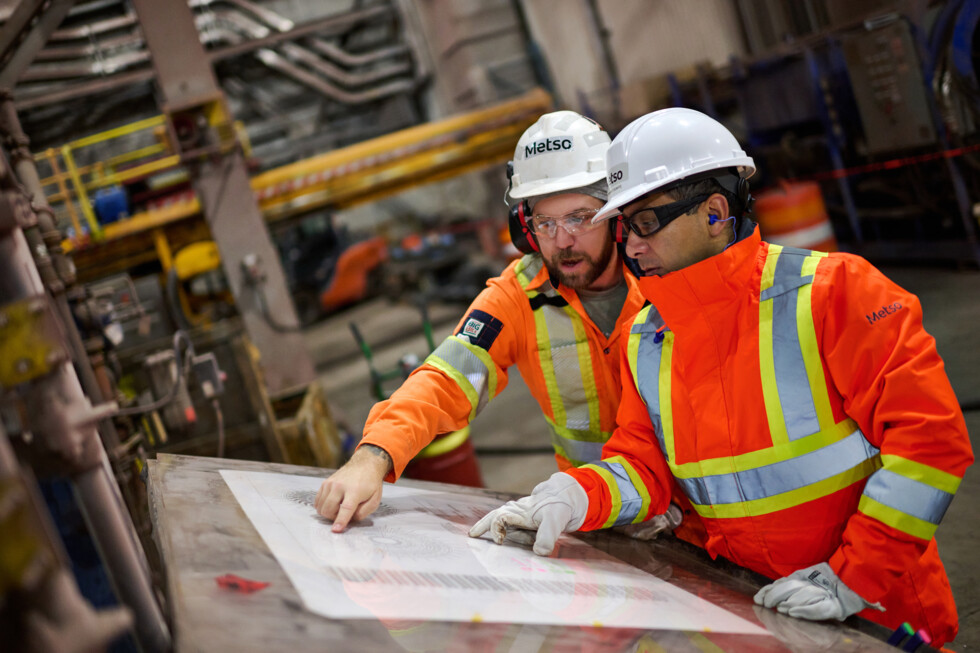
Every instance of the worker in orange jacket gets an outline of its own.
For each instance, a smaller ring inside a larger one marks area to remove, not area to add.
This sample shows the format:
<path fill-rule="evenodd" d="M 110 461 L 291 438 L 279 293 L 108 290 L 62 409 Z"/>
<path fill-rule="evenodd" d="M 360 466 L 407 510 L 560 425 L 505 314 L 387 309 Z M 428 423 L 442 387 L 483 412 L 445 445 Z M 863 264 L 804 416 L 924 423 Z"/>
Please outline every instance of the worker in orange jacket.
<path fill-rule="evenodd" d="M 842 619 L 854 613 L 893 628 L 907 622 L 928 632 L 936 645 L 953 640 L 958 628 L 956 609 L 933 535 L 973 457 L 961 411 L 932 338 L 923 328 L 920 302 L 858 256 L 800 250 L 764 242 L 743 211 L 751 205 L 747 180 L 755 166 L 726 128 L 698 111 L 676 108 L 651 113 L 629 124 L 611 144 L 607 160 L 611 196 L 595 220 L 617 217 L 626 258 L 649 302 L 625 332 L 623 395 L 615 433 L 603 449 L 603 461 L 552 475 L 528 496 L 490 513 L 471 529 L 472 537 L 491 531 L 498 544 L 512 528 L 536 530 L 535 552 L 549 554 L 561 532 L 640 522 L 665 509 L 674 482 L 683 489 L 705 530 L 702 547 L 775 580 L 757 593 L 756 603 L 805 620 Z"/>
<path fill-rule="evenodd" d="M 350 460 L 322 484 L 315 503 L 320 514 L 334 521 L 333 530 L 340 533 L 351 519 L 367 517 L 379 505 L 383 480 L 394 482 L 422 448 L 442 446 L 466 425 L 507 386 L 509 368 L 516 366 L 545 415 L 559 470 L 600 459 L 602 446 L 613 432 L 619 400 L 620 330 L 644 304 L 634 277 L 625 276 L 608 224 L 598 225 L 591 220 L 606 199 L 605 153 L 610 136 L 596 123 L 568 110 L 544 114 L 519 140 L 512 163 L 508 196 L 514 203 L 510 217 L 511 238 L 527 255 L 509 265 L 473 302 L 455 330 L 388 400 L 376 404 L 369 414 L 362 439 Z M 648 537 L 679 522 L 682 514 L 676 507 L 666 516 L 629 531 L 635 537 Z"/>

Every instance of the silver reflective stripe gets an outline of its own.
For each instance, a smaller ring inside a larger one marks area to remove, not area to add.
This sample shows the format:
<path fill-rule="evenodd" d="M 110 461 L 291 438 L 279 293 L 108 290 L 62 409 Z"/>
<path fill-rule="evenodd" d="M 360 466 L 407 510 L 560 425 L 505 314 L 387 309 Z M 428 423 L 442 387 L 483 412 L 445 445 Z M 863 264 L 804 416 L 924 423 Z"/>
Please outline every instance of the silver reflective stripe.
<path fill-rule="evenodd" d="M 527 286 L 540 271 L 543 266 L 543 260 L 540 255 L 534 254 L 529 254 L 521 258 L 518 264 L 515 268 L 515 273 L 522 287 L 526 289 Z"/>
<path fill-rule="evenodd" d="M 800 344 L 797 313 L 798 299 L 797 288 L 812 282 L 812 275 L 801 277 L 803 262 L 810 253 L 801 250 L 783 249 L 777 260 L 773 286 L 762 293 L 761 301 L 772 300 L 773 306 L 772 338 L 776 388 L 778 393 L 789 441 L 796 440 L 819 431 L 820 427 Z M 811 311 L 810 306 L 803 306 L 801 310 Z"/>
<path fill-rule="evenodd" d="M 602 446 L 611 434 L 600 431 L 601 417 L 598 409 L 590 410 L 590 392 L 596 396 L 594 371 L 592 367 L 589 342 L 584 323 L 572 306 L 561 307 L 545 304 L 534 311 L 536 325 L 543 321 L 544 333 L 536 329 L 539 358 L 547 387 L 553 415 L 557 418 L 564 416 L 563 424 L 556 424 L 553 418 L 547 419 L 552 431 L 552 443 L 558 453 L 576 464 L 600 460 Z M 554 298 L 562 296 L 547 281 L 535 290 L 528 289 L 529 284 L 544 266 L 540 256 L 529 255 L 522 258 L 515 269 L 518 279 L 528 296 L 532 298 L 540 294 Z M 593 411 L 595 415 L 594 425 L 591 415 Z"/>
<path fill-rule="evenodd" d="M 622 464 L 618 463 L 598 462 L 593 465 L 606 469 L 614 478 L 620 495 L 621 504 L 619 513 L 613 525 L 623 525 L 633 523 L 643 506 L 643 500 L 633 483 L 628 473 Z"/>
<path fill-rule="evenodd" d="M 677 480 L 691 500 L 698 505 L 714 505 L 732 504 L 767 498 L 814 484 L 844 472 L 878 455 L 879 450 L 869 443 L 859 429 L 848 437 L 812 452 L 786 460 L 752 469 L 732 473 Z"/>
<path fill-rule="evenodd" d="M 551 433 L 552 444 L 556 451 L 576 466 L 587 463 L 601 460 L 604 440 L 600 442 L 583 440 L 568 437 L 549 420 L 547 420 Z M 597 434 L 590 432 L 574 434 L 583 437 L 595 438 Z M 609 434 L 601 434 L 603 438 L 608 439 Z"/>
<path fill-rule="evenodd" d="M 638 391 L 646 404 L 653 428 L 662 452 L 669 463 L 671 452 L 668 452 L 665 444 L 660 409 L 659 377 L 661 364 L 662 346 L 662 340 L 656 343 L 656 332 L 664 323 L 656 309 L 651 307 L 646 322 L 639 324 L 634 324 L 631 328 L 631 333 L 642 333 L 638 347 L 636 367 L 638 379 L 636 379 Z"/>
<path fill-rule="evenodd" d="M 901 475 L 886 469 L 879 469 L 869 479 L 864 490 L 865 495 L 884 505 L 922 520 L 938 525 L 950 504 L 954 495 Z"/>
<path fill-rule="evenodd" d="M 544 306 L 539 309 L 544 318 L 548 334 L 551 359 L 557 389 L 565 410 L 565 427 L 574 430 L 588 430 L 590 426 L 588 399 L 579 357 L 579 344 L 571 316 L 562 308 L 551 306 Z M 575 311 L 568 306 L 567 311 Z"/>
<path fill-rule="evenodd" d="M 492 372 L 474 353 L 469 350 L 470 345 L 461 341 L 457 336 L 450 336 L 434 350 L 430 357 L 435 357 L 440 359 L 457 371 L 467 380 L 478 397 L 478 402 L 474 407 L 477 414 L 485 407 L 489 400 L 489 378 Z M 468 391 L 463 387 L 464 394 Z"/>

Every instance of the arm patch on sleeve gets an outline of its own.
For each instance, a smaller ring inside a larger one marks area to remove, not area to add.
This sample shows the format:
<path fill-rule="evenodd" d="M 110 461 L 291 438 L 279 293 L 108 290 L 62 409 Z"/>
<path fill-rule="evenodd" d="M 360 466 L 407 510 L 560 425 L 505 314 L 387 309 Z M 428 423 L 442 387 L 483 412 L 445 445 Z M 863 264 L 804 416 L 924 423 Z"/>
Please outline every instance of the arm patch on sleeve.
<path fill-rule="evenodd" d="M 502 321 L 481 310 L 474 309 L 468 313 L 455 335 L 466 340 L 471 344 L 488 351 L 504 326 Z"/>

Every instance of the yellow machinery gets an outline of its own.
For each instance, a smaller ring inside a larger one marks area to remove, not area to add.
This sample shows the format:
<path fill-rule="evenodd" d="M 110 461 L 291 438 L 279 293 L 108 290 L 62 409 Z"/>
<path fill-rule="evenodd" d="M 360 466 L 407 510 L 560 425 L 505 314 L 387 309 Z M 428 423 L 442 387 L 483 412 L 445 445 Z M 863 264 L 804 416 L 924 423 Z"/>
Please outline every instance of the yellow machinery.
<path fill-rule="evenodd" d="M 389 196 L 415 186 L 444 179 L 508 160 L 521 133 L 552 105 L 550 95 L 538 88 L 514 100 L 483 109 L 406 129 L 264 172 L 251 178 L 251 185 L 264 216 L 269 222 L 297 216 L 326 206 L 341 209 Z M 178 154 L 174 154 L 163 129 L 165 121 L 161 115 L 89 137 L 35 155 L 39 161 L 47 160 L 53 174 L 41 182 L 54 191 L 47 197 L 57 211 L 62 205 L 77 234 L 88 232 L 88 238 L 75 238 L 64 243 L 65 251 L 71 251 L 81 279 L 101 278 L 158 259 L 165 272 L 173 265 L 173 251 L 209 238 L 198 198 L 190 190 L 169 203 L 102 226 L 91 209 L 88 194 L 96 189 L 170 171 L 176 176 L 183 174 Z M 158 142 L 83 168 L 74 164 L 76 150 L 146 130 L 154 130 Z M 245 131 L 238 129 L 240 139 Z"/>

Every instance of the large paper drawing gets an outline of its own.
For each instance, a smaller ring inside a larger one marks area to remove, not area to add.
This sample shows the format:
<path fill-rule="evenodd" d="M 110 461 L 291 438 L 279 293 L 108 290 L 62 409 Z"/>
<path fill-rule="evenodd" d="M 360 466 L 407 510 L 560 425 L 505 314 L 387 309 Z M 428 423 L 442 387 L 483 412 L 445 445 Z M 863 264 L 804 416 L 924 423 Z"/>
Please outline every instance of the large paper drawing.
<path fill-rule="evenodd" d="M 499 505 L 499 501 L 484 497 L 386 485 L 380 508 L 369 518 L 336 535 L 328 522 L 316 515 L 312 503 L 322 478 L 224 470 L 220 472 L 250 519 L 288 575 L 309 610 L 336 619 L 362 618 L 579 625 L 762 634 L 766 631 L 729 612 L 620 561 L 574 538 L 562 537 L 554 557 L 544 558 L 517 544 L 496 545 L 488 539 L 469 539 L 467 531 L 479 518 Z"/>

